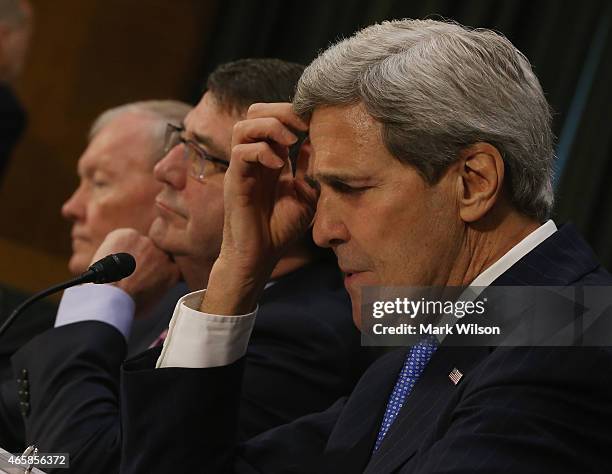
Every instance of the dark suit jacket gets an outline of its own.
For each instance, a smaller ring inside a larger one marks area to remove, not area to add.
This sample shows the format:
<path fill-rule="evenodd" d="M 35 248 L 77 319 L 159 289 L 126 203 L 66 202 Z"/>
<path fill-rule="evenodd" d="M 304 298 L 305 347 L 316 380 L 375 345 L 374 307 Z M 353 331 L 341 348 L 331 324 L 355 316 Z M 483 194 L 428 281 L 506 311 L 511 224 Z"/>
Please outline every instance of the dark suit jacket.
<path fill-rule="evenodd" d="M 16 380 L 19 374 L 14 374 L 10 359 L 15 352 L 38 334 L 53 328 L 58 307 L 45 301 L 41 301 L 36 303 L 18 318 L 3 337 L 0 347 L 0 447 L 11 452 L 22 452 L 26 445 L 24 424 L 20 409 L 20 402 Z M 147 349 L 151 344 L 168 325 L 176 302 L 179 298 L 188 292 L 186 284 L 181 282 L 168 291 L 154 308 L 148 316 L 134 321 L 127 348 L 127 357 L 135 355 Z M 2 322 L 18 304 L 25 300 L 27 296 L 7 289 L 3 292 L 6 296 L 2 306 L 4 310 L 1 318 Z M 116 346 L 110 345 L 105 349 L 113 352 L 117 351 Z"/>
<path fill-rule="evenodd" d="M 233 413 L 238 428 L 233 434 L 246 438 L 309 413 L 324 410 L 339 397 L 350 392 L 369 361 L 363 360 L 359 334 L 352 322 L 350 304 L 337 267 L 327 262 L 309 265 L 281 278 L 264 293 L 246 356 L 244 380 L 237 380 L 230 395 L 240 406 L 240 419 Z M 118 471 L 121 439 L 119 413 L 119 368 L 125 356 L 125 344 L 121 335 L 111 326 L 97 322 L 82 322 L 54 329 L 38 336 L 12 358 L 16 375 L 27 369 L 30 411 L 26 418 L 27 443 L 36 443 L 43 452 L 70 452 L 73 472 L 92 473 Z M 171 414 L 167 407 L 164 412 L 154 411 L 145 415 L 156 426 L 163 430 L 164 423 L 162 418 Z M 200 374 L 200 369 L 168 369 L 179 381 L 184 374 Z M 167 401 L 174 406 L 171 410 L 188 408 L 170 390 Z M 159 349 L 148 351 L 152 361 L 158 357 Z M 153 394 L 142 391 L 143 402 Z M 208 424 L 201 420 L 201 430 Z"/>
<path fill-rule="evenodd" d="M 52 327 L 54 322 L 57 309 L 57 305 L 44 300 L 33 304 L 24 314 L 14 322 L 0 340 L 0 447 L 11 452 L 24 451 L 24 427 L 19 410 L 16 384 L 10 361 L 10 357 L 32 337 Z M 0 291 L 0 325 L 4 322 L 14 309 L 30 296 L 20 291 L 10 288 L 2 287 Z"/>
<path fill-rule="evenodd" d="M 349 397 L 341 399 L 325 412 L 310 415 L 239 444 L 235 442 L 237 406 L 244 361 L 213 369 L 151 369 L 154 359 L 150 353 L 124 363 L 122 401 L 123 444 L 122 473 L 206 472 L 269 473 L 289 472 L 446 473 L 565 473 L 612 472 L 612 463 L 607 459 L 612 446 L 612 355 L 609 348 L 587 347 L 553 348 L 546 347 L 528 348 L 449 347 L 442 345 L 434 354 L 376 454 L 371 453 L 388 398 L 406 354 L 405 349 L 384 356 L 369 368 Z M 612 277 L 598 264 L 588 247 L 571 227 L 565 226 L 518 262 L 494 283 L 498 285 L 611 285 Z M 465 374 L 457 386 L 448 379 L 449 372 L 455 367 Z"/>

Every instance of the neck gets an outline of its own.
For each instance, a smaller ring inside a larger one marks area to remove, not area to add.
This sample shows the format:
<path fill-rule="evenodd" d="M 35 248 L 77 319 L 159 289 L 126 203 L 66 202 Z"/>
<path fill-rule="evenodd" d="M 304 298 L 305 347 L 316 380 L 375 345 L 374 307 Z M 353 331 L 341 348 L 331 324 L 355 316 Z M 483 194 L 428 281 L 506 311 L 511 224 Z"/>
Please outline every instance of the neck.
<path fill-rule="evenodd" d="M 476 277 L 493 264 L 528 235 L 542 225 L 536 219 L 522 215 L 513 210 L 502 210 L 497 216 L 492 215 L 476 223 L 471 224 L 466 227 L 462 249 L 449 276 L 448 286 L 468 286 Z"/>

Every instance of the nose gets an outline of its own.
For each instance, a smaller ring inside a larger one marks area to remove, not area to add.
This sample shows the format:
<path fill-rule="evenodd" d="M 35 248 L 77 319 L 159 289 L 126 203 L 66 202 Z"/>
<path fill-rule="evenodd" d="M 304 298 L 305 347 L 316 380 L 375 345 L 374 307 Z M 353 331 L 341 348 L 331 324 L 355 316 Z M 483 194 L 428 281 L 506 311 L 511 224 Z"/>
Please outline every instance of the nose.
<path fill-rule="evenodd" d="M 329 197 L 324 195 L 324 191 L 322 191 L 318 201 L 313 227 L 313 239 L 317 246 L 328 248 L 334 248 L 339 245 L 348 241 L 350 237 L 348 229 L 340 215 L 339 209 L 334 205 L 333 200 Z"/>
<path fill-rule="evenodd" d="M 185 187 L 187 176 L 187 168 L 185 160 L 183 159 L 184 149 L 184 144 L 179 144 L 171 149 L 154 167 L 154 177 L 160 182 L 177 189 L 181 189 Z"/>
<path fill-rule="evenodd" d="M 71 221 L 81 221 L 85 219 L 86 209 L 86 203 L 87 199 L 85 195 L 86 193 L 83 183 L 81 183 L 68 200 L 63 205 L 61 209 L 61 213 L 64 218 Z"/>

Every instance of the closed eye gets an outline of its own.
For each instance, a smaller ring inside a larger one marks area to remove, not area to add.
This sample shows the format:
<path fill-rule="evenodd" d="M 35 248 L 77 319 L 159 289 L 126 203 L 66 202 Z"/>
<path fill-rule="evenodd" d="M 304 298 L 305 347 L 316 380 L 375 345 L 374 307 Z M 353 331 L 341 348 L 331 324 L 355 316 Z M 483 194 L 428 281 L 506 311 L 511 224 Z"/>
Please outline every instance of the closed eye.
<path fill-rule="evenodd" d="M 337 192 L 341 194 L 345 194 L 352 195 L 361 193 L 372 187 L 370 186 L 363 186 L 359 187 L 351 186 L 341 181 L 334 180 L 329 183 L 329 186 Z"/>

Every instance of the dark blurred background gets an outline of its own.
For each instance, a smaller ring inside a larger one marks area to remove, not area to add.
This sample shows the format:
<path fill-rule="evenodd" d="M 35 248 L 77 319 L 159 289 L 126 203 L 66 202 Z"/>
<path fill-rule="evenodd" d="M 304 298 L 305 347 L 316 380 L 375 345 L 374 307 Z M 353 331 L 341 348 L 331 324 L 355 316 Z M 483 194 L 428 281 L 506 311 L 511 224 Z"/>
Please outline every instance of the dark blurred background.
<path fill-rule="evenodd" d="M 87 131 L 93 119 L 104 109 L 133 100 L 175 98 L 194 103 L 199 99 L 204 76 L 219 63 L 243 57 L 275 57 L 307 63 L 329 43 L 373 22 L 394 18 L 448 18 L 470 26 L 492 28 L 506 35 L 531 61 L 554 111 L 554 131 L 558 139 L 556 223 L 572 221 L 579 227 L 608 268 L 612 267 L 612 187 L 607 184 L 612 174 L 612 37 L 610 33 L 612 2 L 605 0 L 562 1 L 554 0 L 463 0 L 342 0 L 301 2 L 284 0 L 56 0 L 31 0 L 35 17 L 33 35 L 25 68 L 17 85 L 17 93 L 28 112 L 29 125 L 12 158 L 0 188 L 0 285 L 32 292 L 68 276 L 66 264 L 70 251 L 69 225 L 59 215 L 61 205 L 77 186 L 76 163 L 85 146 Z"/>

